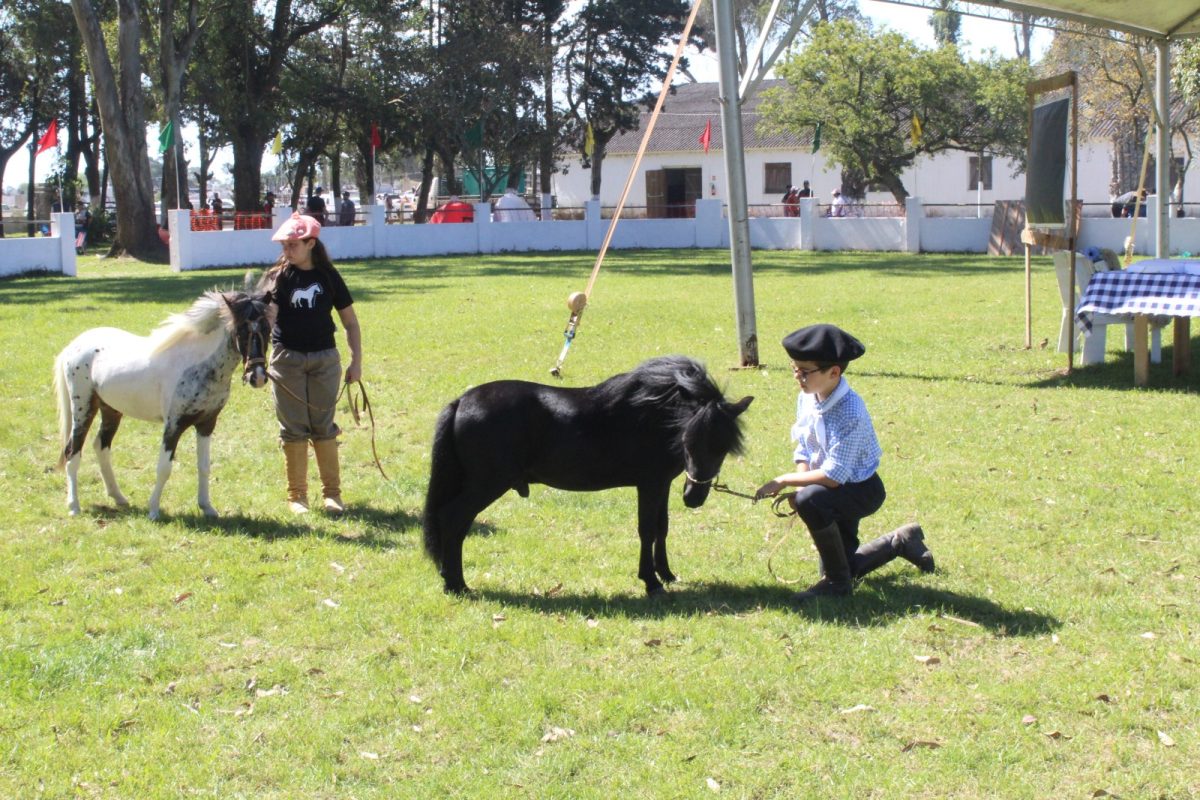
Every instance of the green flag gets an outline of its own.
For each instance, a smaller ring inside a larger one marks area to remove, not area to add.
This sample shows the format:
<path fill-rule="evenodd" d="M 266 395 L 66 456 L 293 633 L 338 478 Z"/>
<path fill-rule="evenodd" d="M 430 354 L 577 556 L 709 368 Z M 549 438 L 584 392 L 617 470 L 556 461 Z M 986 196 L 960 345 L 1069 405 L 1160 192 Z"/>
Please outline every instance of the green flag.
<path fill-rule="evenodd" d="M 168 121 L 161 131 L 159 138 L 159 154 L 165 154 L 171 148 L 174 143 L 174 134 L 173 121 Z"/>
<path fill-rule="evenodd" d="M 815 127 L 812 146 L 812 153 L 816 153 L 820 148 L 823 126 L 823 122 L 818 122 Z"/>
<path fill-rule="evenodd" d="M 481 119 L 473 126 L 468 130 L 464 138 L 464 142 L 469 146 L 476 147 L 482 146 L 484 134 L 484 127 L 483 120 Z"/>

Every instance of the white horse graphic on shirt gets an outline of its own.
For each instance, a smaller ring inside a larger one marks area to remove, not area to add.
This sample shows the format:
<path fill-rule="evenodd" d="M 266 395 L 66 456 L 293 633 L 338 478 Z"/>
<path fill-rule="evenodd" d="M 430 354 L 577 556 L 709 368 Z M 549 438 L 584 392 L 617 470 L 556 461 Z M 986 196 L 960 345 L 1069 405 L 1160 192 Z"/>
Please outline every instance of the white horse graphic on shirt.
<path fill-rule="evenodd" d="M 301 290 L 294 290 L 291 296 L 290 303 L 293 308 L 300 308 L 302 307 L 315 308 L 315 296 L 323 292 L 321 284 L 315 283 Z"/>

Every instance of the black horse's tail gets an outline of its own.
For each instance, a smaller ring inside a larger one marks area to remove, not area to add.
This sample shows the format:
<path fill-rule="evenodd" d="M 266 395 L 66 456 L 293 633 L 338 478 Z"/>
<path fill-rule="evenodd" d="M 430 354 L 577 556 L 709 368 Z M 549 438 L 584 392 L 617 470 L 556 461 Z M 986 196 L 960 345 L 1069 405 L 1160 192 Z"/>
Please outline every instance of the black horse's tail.
<path fill-rule="evenodd" d="M 442 531 L 438 519 L 438 511 L 461 490 L 464 473 L 454 448 L 454 423 L 460 399 L 455 399 L 442 410 L 436 422 L 432 448 L 430 476 L 423 517 L 424 547 L 427 554 L 437 566 L 441 567 L 443 559 Z"/>

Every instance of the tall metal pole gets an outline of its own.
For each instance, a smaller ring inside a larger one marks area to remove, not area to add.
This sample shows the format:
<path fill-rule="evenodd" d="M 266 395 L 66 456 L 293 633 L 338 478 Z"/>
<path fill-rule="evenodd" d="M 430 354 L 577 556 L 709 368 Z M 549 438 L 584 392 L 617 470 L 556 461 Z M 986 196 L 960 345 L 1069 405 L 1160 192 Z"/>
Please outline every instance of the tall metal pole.
<path fill-rule="evenodd" d="M 1161 40 L 1156 43 L 1156 100 L 1159 110 L 1159 122 L 1156 141 L 1156 180 L 1158 203 L 1155 225 L 1155 258 L 1169 258 L 1169 222 L 1171 189 L 1170 180 L 1170 126 L 1171 122 L 1169 93 L 1170 65 L 1169 46 L 1167 42 Z"/>
<path fill-rule="evenodd" d="M 731 259 L 735 298 L 735 312 L 741 367 L 759 366 L 748 218 L 748 209 L 741 121 L 741 98 L 739 94 L 732 0 L 713 0 L 716 43 L 719 57 L 719 97 L 721 104 L 723 147 L 727 176 Z"/>

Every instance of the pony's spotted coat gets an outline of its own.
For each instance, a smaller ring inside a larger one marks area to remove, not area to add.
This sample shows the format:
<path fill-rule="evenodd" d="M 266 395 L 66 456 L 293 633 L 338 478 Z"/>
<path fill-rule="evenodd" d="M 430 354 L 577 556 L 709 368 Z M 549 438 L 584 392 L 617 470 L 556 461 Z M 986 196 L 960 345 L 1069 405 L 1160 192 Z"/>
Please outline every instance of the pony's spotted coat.
<path fill-rule="evenodd" d="M 169 475 L 180 436 L 191 426 L 197 431 L 198 505 L 206 516 L 217 516 L 209 498 L 210 440 L 218 416 L 228 399 L 232 374 L 239 362 L 244 366 L 243 380 L 258 388 L 266 384 L 265 351 L 270 328 L 261 294 L 207 292 L 185 313 L 173 315 L 147 338 L 114 328 L 95 328 L 78 335 L 57 357 L 54 368 L 62 451 L 60 466 L 66 465 L 68 507 L 71 515 L 79 515 L 78 471 L 84 440 L 97 412 L 102 422 L 94 445 L 107 493 L 119 507 L 129 505 L 116 483 L 111 461 L 111 444 L 123 416 L 164 423 L 154 491 L 149 499 L 149 517 L 157 520 L 162 490 Z"/>

